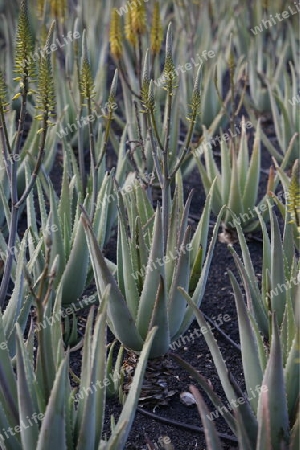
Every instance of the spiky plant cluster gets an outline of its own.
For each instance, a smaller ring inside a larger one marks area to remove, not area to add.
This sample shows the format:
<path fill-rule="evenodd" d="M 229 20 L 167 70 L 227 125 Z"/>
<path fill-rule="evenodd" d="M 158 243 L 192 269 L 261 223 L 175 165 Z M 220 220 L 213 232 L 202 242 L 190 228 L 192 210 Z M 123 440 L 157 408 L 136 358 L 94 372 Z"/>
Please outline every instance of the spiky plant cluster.
<path fill-rule="evenodd" d="M 3 73 L 0 70 L 0 108 L 2 111 L 4 113 L 8 111 L 7 107 L 9 104 L 7 101 L 7 86 L 6 86 Z"/>
<path fill-rule="evenodd" d="M 292 172 L 290 183 L 288 191 L 287 206 L 287 210 L 290 216 L 289 224 L 290 223 L 296 224 L 298 229 L 299 239 L 300 237 L 300 169 L 299 160 L 297 159 L 293 167 Z"/>
<path fill-rule="evenodd" d="M 20 97 L 25 91 L 29 94 L 29 87 L 28 87 L 30 80 L 34 79 L 35 75 L 35 65 L 32 57 L 34 50 L 34 41 L 28 17 L 28 5 L 27 0 L 21 0 L 20 12 L 16 36 L 15 65 L 14 72 L 18 75 L 13 79 L 20 82 L 20 92 L 13 99 Z"/>
<path fill-rule="evenodd" d="M 84 30 L 82 40 L 82 60 L 80 78 L 80 89 L 82 100 L 82 102 L 90 102 L 95 96 L 95 86 L 90 63 L 87 49 L 86 38 L 86 30 Z"/>
<path fill-rule="evenodd" d="M 110 30 L 110 51 L 112 55 L 113 56 L 117 59 L 119 59 L 122 54 L 123 50 L 122 40 L 121 29 L 120 18 L 118 14 L 118 12 L 116 8 L 115 7 L 112 11 L 111 15 Z"/>
<path fill-rule="evenodd" d="M 152 23 L 151 30 L 151 50 L 154 55 L 159 53 L 161 46 L 162 41 L 163 39 L 163 33 L 162 26 L 160 18 L 160 10 L 159 3 L 160 2 L 156 1 L 154 7 Z"/>
<path fill-rule="evenodd" d="M 52 123 L 50 120 L 54 115 L 55 105 L 54 82 L 52 70 L 51 59 L 51 55 L 50 51 L 49 51 L 53 36 L 53 32 L 55 24 L 54 20 L 50 27 L 43 54 L 41 55 L 39 65 L 38 85 L 37 94 L 36 109 L 41 112 L 36 116 L 36 119 L 42 121 L 42 127 L 39 132 L 45 131 L 45 125 L 52 125 Z"/>
<path fill-rule="evenodd" d="M 135 46 L 137 42 L 137 35 L 133 28 L 133 16 L 131 8 L 130 10 L 129 8 L 128 12 L 125 17 L 125 36 L 128 42 L 133 46 Z"/>
<path fill-rule="evenodd" d="M 144 2 L 140 2 L 136 3 L 136 1 L 132 8 L 131 12 L 132 20 L 132 26 L 133 32 L 139 34 L 143 34 L 145 33 L 147 28 L 146 25 L 146 9 L 145 4 Z"/>

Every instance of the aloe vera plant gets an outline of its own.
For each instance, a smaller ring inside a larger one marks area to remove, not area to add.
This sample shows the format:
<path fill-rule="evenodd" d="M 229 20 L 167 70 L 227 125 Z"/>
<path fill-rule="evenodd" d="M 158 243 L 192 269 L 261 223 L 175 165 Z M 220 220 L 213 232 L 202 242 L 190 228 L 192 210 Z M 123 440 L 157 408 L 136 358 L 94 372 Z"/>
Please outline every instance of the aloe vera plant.
<path fill-rule="evenodd" d="M 261 450 L 266 449 L 296 449 L 299 442 L 299 342 L 299 321 L 290 300 L 287 303 L 285 325 L 279 330 L 276 312 L 272 310 L 270 348 L 266 349 L 256 323 L 249 315 L 240 289 L 234 276 L 230 272 L 230 277 L 233 289 L 238 316 L 239 333 L 241 345 L 243 371 L 246 387 L 246 396 L 228 369 L 216 341 L 203 315 L 186 292 L 180 289 L 194 312 L 200 327 L 206 327 L 205 339 L 213 359 L 222 386 L 229 404 L 224 404 L 209 382 L 191 366 L 176 355 L 171 355 L 180 365 L 189 371 L 209 397 L 216 409 L 215 413 L 209 413 L 195 387 L 191 389 L 195 397 L 205 430 L 206 440 L 212 450 L 222 448 L 213 423 L 214 418 L 221 414 L 232 431 L 238 438 L 241 448 Z M 247 302 L 251 301 L 250 288 L 246 289 Z M 299 284 L 297 287 L 299 296 Z"/>
<path fill-rule="evenodd" d="M 6 450 L 49 449 L 55 447 L 62 449 L 81 449 L 92 448 L 117 450 L 124 447 L 128 435 L 133 421 L 148 355 L 156 329 L 152 329 L 149 333 L 142 351 L 131 388 L 124 405 L 119 421 L 113 426 L 109 440 L 105 441 L 102 437 L 106 391 L 107 387 L 112 381 L 106 377 L 106 310 L 109 287 L 103 296 L 94 327 L 94 334 L 92 335 L 94 312 L 92 307 L 88 318 L 83 347 L 83 362 L 79 388 L 72 388 L 69 378 L 69 350 L 64 351 L 61 325 L 59 321 L 54 321 L 51 327 L 41 327 L 37 333 L 38 349 L 34 367 L 34 328 L 32 323 L 26 343 L 24 341 L 20 326 L 16 325 L 16 376 L 6 343 L 2 313 L 0 313 L 0 336 L 1 340 L 0 353 L 0 403 L 1 411 L 0 420 L 1 432 L 0 437 L 1 447 Z M 53 308 L 49 299 L 49 292 L 46 288 L 46 296 L 43 300 L 37 293 L 37 313 L 38 323 L 48 317 L 51 321 L 52 313 L 57 313 L 61 307 L 61 290 L 57 295 Z M 48 279 L 51 286 L 52 269 L 43 273 L 44 283 Z"/>
<path fill-rule="evenodd" d="M 271 235 L 269 236 L 261 213 L 257 211 L 263 235 L 263 256 L 262 279 L 259 281 L 255 273 L 248 248 L 240 225 L 237 225 L 237 230 L 239 242 L 242 250 L 242 262 L 232 246 L 229 247 L 233 255 L 245 288 L 249 293 L 247 307 L 261 334 L 267 339 L 271 339 L 272 333 L 272 328 L 270 320 L 270 313 L 275 311 L 278 324 L 283 330 L 288 328 L 287 322 L 289 315 L 289 309 L 292 308 L 295 312 L 297 300 L 300 269 L 300 265 L 296 250 L 296 245 L 299 245 L 299 237 L 294 235 L 294 224 L 289 220 L 288 213 L 285 216 L 285 222 L 282 238 L 281 235 L 278 220 L 272 209 L 271 201 L 267 200 L 267 205 L 269 212 L 271 224 Z M 260 281 L 262 287 L 259 289 Z M 288 210 L 287 205 L 284 209 Z"/>
<path fill-rule="evenodd" d="M 257 204 L 257 198 L 260 175 L 260 126 L 258 125 L 254 142 L 252 154 L 250 159 L 246 131 L 246 123 L 244 119 L 241 124 L 241 135 L 239 139 L 239 148 L 235 149 L 232 143 L 228 144 L 229 134 L 221 135 L 221 169 L 220 171 L 214 158 L 211 144 L 205 145 L 204 154 L 204 165 L 201 160 L 201 156 L 197 157 L 197 150 L 195 153 L 196 161 L 206 193 L 208 192 L 216 177 L 216 187 L 213 194 L 212 205 L 212 209 L 215 214 L 218 214 L 223 205 L 227 205 L 231 210 L 227 209 L 223 217 L 223 228 L 229 238 L 231 233 L 234 229 L 237 221 L 240 224 L 244 232 L 250 232 L 259 227 L 259 220 L 255 211 L 255 206 L 260 209 L 266 200 L 266 196 Z M 270 176 L 267 191 L 274 188 L 275 184 L 274 177 Z M 231 211 L 237 216 L 234 221 Z M 252 127 L 251 123 L 247 122 L 248 125 Z M 266 211 L 264 207 L 264 216 Z"/>
<path fill-rule="evenodd" d="M 210 193 L 196 231 L 192 239 L 187 221 L 191 195 L 184 206 L 183 201 L 183 188 L 179 177 L 176 191 L 172 204 L 167 245 L 164 250 L 162 214 L 159 205 L 155 212 L 142 187 L 138 183 L 129 197 L 124 200 L 119 195 L 119 222 L 117 260 L 117 281 L 111 274 L 104 259 L 87 216 L 83 216 L 83 221 L 86 232 L 98 293 L 100 300 L 107 285 L 111 284 L 111 292 L 108 307 L 108 322 L 112 331 L 125 347 L 136 352 L 140 352 L 149 327 L 156 325 L 158 330 L 149 355 L 153 358 L 165 354 L 173 341 L 188 328 L 193 319 L 193 313 L 177 289 L 179 285 L 191 292 L 195 304 L 200 305 L 203 295 L 209 267 L 220 221 L 220 215 L 215 226 L 211 244 L 206 252 L 210 205 L 212 193 Z M 130 231 L 130 236 L 125 232 L 128 226 Z M 125 211 L 128 217 L 127 223 Z"/>

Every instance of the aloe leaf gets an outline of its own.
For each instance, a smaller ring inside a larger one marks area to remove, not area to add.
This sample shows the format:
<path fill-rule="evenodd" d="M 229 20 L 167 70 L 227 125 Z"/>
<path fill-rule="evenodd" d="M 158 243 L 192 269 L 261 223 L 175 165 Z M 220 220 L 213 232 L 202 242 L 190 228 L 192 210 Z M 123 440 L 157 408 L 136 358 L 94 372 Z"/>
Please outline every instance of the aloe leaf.
<path fill-rule="evenodd" d="M 209 192 L 212 185 L 213 180 L 210 179 L 206 171 L 205 166 L 201 163 L 200 159 L 196 158 L 196 163 L 198 167 L 201 176 L 201 180 L 205 189 L 206 196 Z M 219 190 L 215 189 L 213 192 L 212 201 L 211 207 L 215 215 L 219 215 L 218 214 L 223 204 L 222 201 Z"/>
<path fill-rule="evenodd" d="M 272 449 L 276 450 L 280 450 L 280 441 L 288 442 L 289 432 L 289 425 L 287 403 L 286 393 L 284 381 L 282 354 L 278 326 L 275 313 L 273 313 L 272 320 L 272 336 L 270 354 L 266 370 L 263 377 L 262 386 L 266 386 L 267 388 L 268 405 L 270 413 L 270 424 L 272 432 L 271 439 L 272 445 Z M 260 397 L 258 407 L 258 415 L 262 415 L 261 411 L 263 407 L 263 398 Z"/>
<path fill-rule="evenodd" d="M 139 303 L 139 295 L 133 274 L 134 274 L 134 269 L 132 263 L 130 251 L 125 225 L 124 217 L 120 213 L 119 218 L 119 223 L 120 243 L 121 247 L 120 250 L 122 254 L 122 278 L 124 281 L 124 296 L 127 300 L 127 305 L 132 316 L 132 317 L 136 317 L 138 309 Z"/>
<path fill-rule="evenodd" d="M 70 254 L 61 280 L 62 292 L 62 302 L 64 306 L 77 300 L 81 295 L 85 287 L 89 258 L 89 254 L 85 236 L 85 232 L 83 224 L 79 222 L 77 231 Z"/>
<path fill-rule="evenodd" d="M 213 250 L 217 239 L 217 235 L 225 206 L 220 210 L 215 226 L 214 225 L 213 234 L 210 243 L 199 281 L 193 294 L 192 299 L 193 303 L 199 307 L 201 303 L 204 294 L 206 283 L 208 276 L 210 264 L 213 256 Z M 175 340 L 188 329 L 192 321 L 194 316 L 192 307 L 187 307 L 186 311 L 184 315 L 182 323 L 176 335 L 171 338 Z"/>
<path fill-rule="evenodd" d="M 226 143 L 222 140 L 221 143 L 221 175 L 222 173 L 221 180 L 221 196 L 222 200 L 221 200 L 224 205 L 228 203 L 228 201 L 230 193 L 231 170 L 230 163 L 230 151 Z"/>
<path fill-rule="evenodd" d="M 17 259 L 17 263 L 15 280 L 15 284 L 12 295 L 3 314 L 3 321 L 5 325 L 5 334 L 11 358 L 15 356 L 16 348 L 15 329 L 15 325 L 18 321 L 23 331 L 25 329 L 31 305 L 31 296 L 24 297 L 24 276 L 23 267 L 25 263 L 25 255 L 28 231 L 26 231 L 22 241 L 19 254 Z"/>
<path fill-rule="evenodd" d="M 139 357 L 139 361 L 135 371 L 135 373 L 131 387 L 117 424 L 111 436 L 107 445 L 110 450 L 118 450 L 125 447 L 125 444 L 131 428 L 132 423 L 134 419 L 136 408 L 139 400 L 139 396 L 143 381 L 143 377 L 147 364 L 147 360 L 157 328 L 153 328 L 148 334 L 144 343 L 142 351 Z"/>
<path fill-rule="evenodd" d="M 246 194 L 245 193 L 245 187 L 247 179 L 247 174 L 249 166 L 249 154 L 246 133 L 245 119 L 243 115 L 242 122 L 242 131 L 240 139 L 240 143 L 238 151 L 237 162 L 237 166 L 239 174 L 240 187 L 242 195 Z"/>
<path fill-rule="evenodd" d="M 0 405 L 2 405 L 3 410 L 9 424 L 13 428 L 19 424 L 19 419 L 17 399 L 17 388 L 15 375 L 12 367 L 5 336 L 4 332 L 4 328 L 3 317 L 0 310 L 0 341 L 3 345 L 0 345 Z"/>
<path fill-rule="evenodd" d="M 23 335 L 17 323 L 16 330 L 17 339 L 16 340 L 17 351 L 16 364 L 18 376 L 17 379 L 18 400 L 20 424 L 24 424 L 20 428 L 22 445 L 25 450 L 30 450 L 37 447 L 36 446 L 39 434 L 39 428 L 37 420 L 31 420 L 32 423 L 28 426 L 28 418 L 33 419 L 37 414 L 36 405 L 33 401 L 28 383 L 27 368 L 25 362 L 27 356 L 24 348 Z"/>
<path fill-rule="evenodd" d="M 181 293 L 179 292 L 178 288 L 180 285 L 186 292 L 189 288 L 189 281 L 190 275 L 189 271 L 190 263 L 190 258 L 188 244 L 190 240 L 190 228 L 187 228 L 185 234 L 182 244 L 180 248 L 180 253 L 176 265 L 171 287 L 169 292 L 168 311 L 168 318 L 170 334 L 171 339 L 177 332 L 180 327 L 182 320 L 186 307 L 186 302 Z"/>
<path fill-rule="evenodd" d="M 262 332 L 264 336 L 268 337 L 268 318 L 264 307 L 262 302 L 262 298 L 260 294 L 256 292 L 255 286 L 256 280 L 251 280 L 246 270 L 239 257 L 231 245 L 229 249 L 233 256 L 236 265 L 238 269 L 244 285 L 247 295 L 247 305 L 250 313 L 255 319 L 259 327 L 260 332 Z"/>
<path fill-rule="evenodd" d="M 287 290 L 285 277 L 284 270 L 284 255 L 278 221 L 273 211 L 271 211 L 271 206 L 269 202 L 270 217 L 271 219 L 271 258 L 273 262 L 271 266 L 271 288 L 273 292 L 271 292 L 271 297 L 272 311 L 276 311 L 277 318 L 279 325 L 281 325 L 283 318 L 286 300 Z M 280 291 L 279 293 L 278 288 Z"/>
<path fill-rule="evenodd" d="M 242 194 L 240 185 L 239 180 L 239 174 L 238 170 L 237 159 L 234 149 L 231 149 L 231 161 L 232 167 L 231 176 L 230 189 L 230 193 L 227 205 L 233 212 L 238 214 L 244 212 L 244 206 L 242 202 Z M 226 215 L 226 224 L 227 220 L 228 213 Z"/>
<path fill-rule="evenodd" d="M 296 420 L 291 432 L 291 437 L 290 450 L 298 450 L 300 446 L 300 416 L 299 412 L 298 412 Z"/>
<path fill-rule="evenodd" d="M 255 205 L 257 200 L 259 180 L 260 176 L 261 159 L 260 142 L 260 124 L 258 121 L 253 147 L 253 151 L 251 156 L 249 169 L 247 175 L 245 187 L 243 193 L 242 200 L 244 211 L 253 209 Z"/>
<path fill-rule="evenodd" d="M 200 220 L 198 223 L 197 228 L 193 236 L 191 243 L 191 253 L 190 262 L 195 261 L 198 251 L 201 245 L 202 251 L 202 255 L 201 266 L 206 253 L 208 240 L 209 226 L 209 222 L 211 210 L 213 195 L 215 189 L 216 191 L 216 180 L 214 180 L 206 198 L 204 208 L 202 212 Z"/>
<path fill-rule="evenodd" d="M 68 375 L 68 366 L 69 358 L 67 353 L 64 361 L 63 361 L 58 369 L 53 387 L 42 423 L 36 450 L 49 450 L 54 448 L 58 448 L 62 450 L 67 450 L 66 441 L 66 425 L 65 421 L 66 417 L 65 411 L 67 398 L 66 397 L 66 383 Z"/>
<path fill-rule="evenodd" d="M 288 409 L 288 414 L 290 418 L 297 415 L 297 408 L 299 411 L 299 395 L 300 359 L 300 347 L 299 349 L 300 334 L 299 329 L 297 329 L 290 350 L 288 354 L 287 361 L 284 371 L 284 376 L 286 389 L 286 393 Z"/>
<path fill-rule="evenodd" d="M 91 343 L 91 330 L 92 320 L 89 324 L 88 337 L 85 341 L 85 345 L 91 346 L 88 363 L 91 367 L 88 386 L 88 392 L 83 401 L 83 413 L 81 419 L 81 425 L 78 440 L 77 449 L 82 450 L 93 447 L 95 442 L 97 443 L 101 438 L 104 419 L 105 401 L 105 386 L 104 381 L 110 381 L 105 378 L 106 370 L 106 307 L 109 294 L 109 287 L 104 293 L 103 298 L 95 325 L 93 338 Z M 93 319 L 93 312 L 91 316 Z"/>
<path fill-rule="evenodd" d="M 182 210 L 180 212 L 179 201 L 179 195 L 177 185 L 176 187 L 173 198 L 170 217 L 168 228 L 168 238 L 167 242 L 166 255 L 170 255 L 171 251 L 173 253 L 177 247 L 178 237 L 178 232 L 180 217 Z M 170 288 L 172 281 L 174 270 L 175 265 L 175 261 L 171 260 L 165 264 L 166 288 L 168 292 Z"/>
<path fill-rule="evenodd" d="M 72 230 L 71 211 L 71 202 L 70 193 L 69 178 L 67 169 L 66 158 L 64 161 L 64 166 L 62 178 L 62 183 L 60 199 L 58 206 L 58 214 L 61 220 L 61 224 L 64 225 L 65 223 L 66 230 Z M 69 242 L 71 237 L 70 235 L 66 236 L 64 234 L 64 239 Z"/>
<path fill-rule="evenodd" d="M 60 280 L 64 270 L 66 262 L 65 259 L 64 244 L 62 235 L 61 230 L 61 222 L 58 215 L 56 195 L 53 188 L 51 183 L 49 184 L 50 202 L 50 210 L 51 212 L 47 222 L 46 229 L 46 236 L 50 234 L 52 239 L 51 254 L 49 265 L 51 267 L 56 256 L 59 255 L 59 263 L 57 268 L 55 284 L 57 285 Z"/>
<path fill-rule="evenodd" d="M 267 307 L 266 300 L 267 295 L 268 291 L 268 276 L 267 271 L 271 266 L 271 246 L 269 238 L 267 231 L 266 225 L 260 212 L 257 209 L 257 212 L 261 227 L 263 236 L 263 257 L 262 276 L 261 299 L 265 306 L 265 308 Z"/>
<path fill-rule="evenodd" d="M 210 414 L 202 397 L 196 387 L 191 385 L 190 390 L 192 394 L 195 399 L 199 415 L 200 415 L 203 424 L 206 442 L 207 448 L 209 450 L 222 450 L 221 442 L 218 435 L 215 427 L 211 419 L 209 419 Z"/>
<path fill-rule="evenodd" d="M 235 278 L 231 272 L 229 272 L 230 279 L 233 289 L 238 317 L 239 333 L 242 352 L 242 361 L 247 391 L 248 393 L 255 389 L 256 387 L 261 385 L 263 375 L 258 352 L 258 346 L 253 333 L 250 321 L 248 317 L 246 306 L 243 300 L 241 291 Z M 257 410 L 258 400 L 256 395 L 250 401 L 255 413 Z"/>
<path fill-rule="evenodd" d="M 253 446 L 249 440 L 246 429 L 245 428 L 245 424 L 241 415 L 240 413 L 239 415 L 239 409 L 234 412 L 236 413 L 237 421 L 237 432 L 238 442 L 243 445 L 243 450 L 253 450 Z"/>
<path fill-rule="evenodd" d="M 161 276 L 152 315 L 149 325 L 149 332 L 153 327 L 157 327 L 157 332 L 153 341 L 149 356 L 151 358 L 159 357 L 167 353 L 170 343 L 170 339 L 168 319 L 167 298 L 164 283 L 164 281 Z"/>
<path fill-rule="evenodd" d="M 252 299 L 254 294 L 255 298 L 259 298 L 260 294 L 260 292 L 258 288 L 258 284 L 254 269 L 252 263 L 251 257 L 250 254 L 242 228 L 238 222 L 237 220 L 237 216 L 233 213 L 232 213 L 236 227 L 236 228 L 238 235 L 239 243 L 241 247 L 243 260 L 246 271 L 247 274 L 250 281 L 251 291 L 252 297 Z"/>
<path fill-rule="evenodd" d="M 153 238 L 152 245 L 147 264 L 146 272 L 143 289 L 140 299 L 138 312 L 136 320 L 136 326 L 140 333 L 143 339 L 145 339 L 147 334 L 149 325 L 151 318 L 156 296 L 160 281 L 160 277 L 164 278 L 164 268 L 163 257 L 164 259 L 163 246 L 162 217 L 161 218 L 160 206 L 157 207 L 153 234 Z M 157 263 L 157 259 L 161 261 L 160 263 Z"/>
<path fill-rule="evenodd" d="M 0 434 L 0 443 L 1 449 L 6 450 L 22 450 L 22 446 L 20 440 L 20 435 L 16 433 L 13 433 L 16 435 L 11 435 L 6 439 L 5 440 L 3 434 Z M 0 423 L 2 430 L 8 430 L 10 427 L 10 423 L 9 423 L 2 407 L 1 401 L 0 403 Z"/>
<path fill-rule="evenodd" d="M 256 450 L 273 450 L 271 442 L 271 433 L 272 435 L 271 427 L 270 408 L 268 398 L 268 392 L 262 391 L 259 398 L 260 404 L 260 408 L 258 412 L 258 424 L 259 424 L 257 441 Z"/>
<path fill-rule="evenodd" d="M 110 296 L 108 307 L 108 311 L 109 325 L 115 335 L 124 345 L 137 351 L 142 350 L 143 341 L 134 324 L 134 320 L 118 287 L 115 280 L 110 271 L 101 252 L 87 216 L 84 214 L 80 217 L 83 222 L 86 233 L 87 241 L 94 272 L 95 280 L 99 299 L 101 299 L 107 285 L 111 285 Z"/>

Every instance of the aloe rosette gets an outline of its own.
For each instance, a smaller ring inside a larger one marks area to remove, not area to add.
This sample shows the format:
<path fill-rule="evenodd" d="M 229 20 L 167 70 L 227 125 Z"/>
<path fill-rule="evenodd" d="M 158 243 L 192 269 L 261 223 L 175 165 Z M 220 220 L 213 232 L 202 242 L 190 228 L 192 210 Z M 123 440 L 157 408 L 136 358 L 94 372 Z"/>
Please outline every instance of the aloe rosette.
<path fill-rule="evenodd" d="M 107 285 L 111 284 L 111 292 L 108 307 L 108 323 L 112 331 L 125 347 L 136 352 L 140 352 L 148 331 L 153 325 L 158 327 L 150 353 L 151 358 L 158 357 L 166 353 L 171 343 L 188 328 L 193 319 L 192 309 L 186 305 L 186 301 L 177 289 L 180 286 L 192 293 L 193 302 L 199 306 L 203 296 L 209 268 L 220 222 L 220 214 L 214 228 L 212 240 L 207 250 L 207 238 L 209 226 L 209 216 L 212 193 L 208 195 L 203 213 L 192 239 L 190 228 L 187 224 L 191 195 L 184 206 L 183 199 L 183 188 L 178 177 L 177 189 L 173 199 L 166 250 L 164 252 L 162 214 L 159 205 L 155 212 L 142 187 L 137 183 L 132 192 L 124 199 L 119 195 L 119 224 L 117 258 L 117 280 L 113 277 L 105 261 L 87 217 L 83 215 L 83 221 L 86 232 L 98 293 L 100 300 Z M 128 217 L 127 223 L 125 211 Z"/>

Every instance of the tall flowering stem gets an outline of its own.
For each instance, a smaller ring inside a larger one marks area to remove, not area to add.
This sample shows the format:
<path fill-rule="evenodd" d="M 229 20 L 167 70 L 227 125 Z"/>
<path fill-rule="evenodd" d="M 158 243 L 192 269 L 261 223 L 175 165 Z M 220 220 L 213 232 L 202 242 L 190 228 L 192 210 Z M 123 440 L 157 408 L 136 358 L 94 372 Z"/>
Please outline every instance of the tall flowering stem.
<path fill-rule="evenodd" d="M 39 150 L 34 169 L 31 175 L 31 178 L 20 199 L 18 199 L 17 186 L 17 160 L 16 155 L 19 154 L 25 119 L 27 98 L 31 92 L 29 89 L 29 81 L 35 73 L 31 56 L 34 49 L 33 42 L 28 19 L 27 2 L 24 0 L 21 4 L 21 9 L 16 40 L 16 57 L 15 70 L 18 74 L 16 80 L 20 82 L 20 91 L 14 98 L 22 97 L 21 109 L 19 122 L 15 144 L 13 150 L 8 150 L 13 154 L 9 161 L 10 167 L 8 173 L 10 180 L 12 211 L 11 209 L 11 219 L 9 229 L 8 250 L 15 247 L 17 232 L 17 228 L 20 208 L 24 203 L 34 185 L 41 166 L 44 153 L 47 133 L 54 111 L 54 83 L 52 73 L 50 52 L 47 50 L 51 44 L 55 22 L 52 23 L 46 42 L 44 55 L 40 58 L 37 99 L 36 101 L 38 114 L 35 118 L 41 122 L 41 127 L 38 132 L 39 140 Z M 13 259 L 13 252 L 9 251 L 5 262 L 4 271 L 0 289 L 0 306 L 3 307 L 6 298 L 8 286 L 11 274 Z"/>
<path fill-rule="evenodd" d="M 92 108 L 93 100 L 95 96 L 95 87 L 90 63 L 88 53 L 86 39 L 86 31 L 84 29 L 82 39 L 82 60 L 80 78 L 80 89 L 81 95 L 82 107 L 86 107 L 87 113 L 88 116 L 92 115 Z M 91 168 L 91 172 L 93 183 L 93 196 L 91 217 L 93 217 L 97 198 L 98 190 L 98 166 L 96 163 L 95 142 L 93 128 L 91 121 L 88 121 L 89 137 L 90 148 Z"/>

